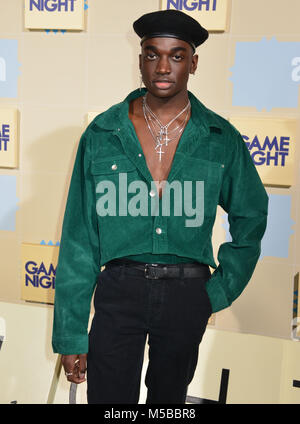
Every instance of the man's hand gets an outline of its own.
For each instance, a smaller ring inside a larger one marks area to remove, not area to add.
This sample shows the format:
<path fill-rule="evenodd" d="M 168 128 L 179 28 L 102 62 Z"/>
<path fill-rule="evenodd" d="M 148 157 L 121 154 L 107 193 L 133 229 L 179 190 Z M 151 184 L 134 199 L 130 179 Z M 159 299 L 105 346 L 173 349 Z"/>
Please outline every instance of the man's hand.
<path fill-rule="evenodd" d="M 86 370 L 87 358 L 87 354 L 79 354 L 75 355 L 61 355 L 61 359 L 64 370 L 68 381 L 78 384 L 83 382 L 86 381 L 85 374 Z"/>

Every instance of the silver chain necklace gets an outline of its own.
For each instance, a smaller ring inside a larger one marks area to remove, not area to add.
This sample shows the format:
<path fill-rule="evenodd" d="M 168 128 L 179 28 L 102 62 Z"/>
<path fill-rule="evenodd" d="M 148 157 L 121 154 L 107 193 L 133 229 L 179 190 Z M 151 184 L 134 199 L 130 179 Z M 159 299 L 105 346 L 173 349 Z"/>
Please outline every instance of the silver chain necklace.
<path fill-rule="evenodd" d="M 189 100 L 187 104 L 170 122 L 165 125 L 163 125 L 157 116 L 156 116 L 147 103 L 146 94 L 143 98 L 143 111 L 145 120 L 148 128 L 155 142 L 155 149 L 159 156 L 159 161 L 161 161 L 162 154 L 166 153 L 162 149 L 163 145 L 168 146 L 168 143 L 177 138 L 182 132 L 186 124 L 189 114 L 189 110 L 191 105 Z M 179 118 L 185 111 L 186 115 L 182 123 L 173 129 L 169 131 L 169 126 Z M 175 135 L 172 137 L 173 132 Z"/>

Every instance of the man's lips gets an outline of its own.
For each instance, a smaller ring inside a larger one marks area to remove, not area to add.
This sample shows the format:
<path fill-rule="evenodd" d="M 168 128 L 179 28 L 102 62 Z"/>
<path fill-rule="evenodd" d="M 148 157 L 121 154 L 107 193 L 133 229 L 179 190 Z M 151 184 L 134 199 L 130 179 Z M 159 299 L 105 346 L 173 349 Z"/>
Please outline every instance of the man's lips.
<path fill-rule="evenodd" d="M 172 81 L 164 80 L 155 80 L 157 81 L 153 81 L 153 83 L 157 88 L 162 89 L 166 89 L 170 88 L 173 84 L 173 82 Z"/>

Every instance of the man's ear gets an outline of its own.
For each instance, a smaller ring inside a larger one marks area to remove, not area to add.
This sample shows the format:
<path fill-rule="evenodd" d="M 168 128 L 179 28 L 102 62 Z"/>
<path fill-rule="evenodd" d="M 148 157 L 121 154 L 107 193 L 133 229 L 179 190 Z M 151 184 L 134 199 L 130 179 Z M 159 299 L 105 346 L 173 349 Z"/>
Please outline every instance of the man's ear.
<path fill-rule="evenodd" d="M 192 60 L 190 72 L 192 74 L 194 74 L 197 68 L 198 62 L 198 55 L 196 54 L 192 56 Z"/>
<path fill-rule="evenodd" d="M 139 53 L 139 70 L 141 71 L 142 57 L 141 53 L 140 55 Z"/>

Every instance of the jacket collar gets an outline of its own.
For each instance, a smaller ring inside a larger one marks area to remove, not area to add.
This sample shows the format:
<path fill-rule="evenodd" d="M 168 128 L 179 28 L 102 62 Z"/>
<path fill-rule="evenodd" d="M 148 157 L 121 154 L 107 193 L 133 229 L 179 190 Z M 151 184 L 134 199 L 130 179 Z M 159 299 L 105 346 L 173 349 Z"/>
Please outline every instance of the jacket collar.
<path fill-rule="evenodd" d="M 127 126 L 129 119 L 128 115 L 130 102 L 136 98 L 144 95 L 147 90 L 143 87 L 140 91 L 139 89 L 133 91 L 121 102 L 111 107 L 104 113 L 102 113 L 95 118 L 94 123 L 96 125 L 102 129 L 107 130 L 118 130 L 118 128 Z M 209 128 L 218 128 L 222 133 L 222 125 L 220 124 L 220 120 L 216 114 L 207 108 L 188 90 L 188 94 L 191 104 L 191 116 L 190 121 L 192 121 L 192 126 L 196 126 L 197 131 L 201 131 L 202 135 L 208 135 L 211 130 Z"/>
<path fill-rule="evenodd" d="M 215 132 L 222 133 L 222 120 L 218 115 L 206 108 L 192 93 L 188 92 L 191 103 L 191 116 L 181 137 L 175 152 L 170 172 L 167 178 L 169 182 L 173 181 L 175 177 L 184 166 L 186 157 L 191 157 L 199 144 L 208 142 L 210 133 Z M 133 125 L 128 115 L 129 107 L 129 103 L 134 99 L 145 94 L 145 89 L 140 90 L 138 89 L 129 94 L 124 101 L 111 107 L 108 111 L 97 116 L 93 122 L 93 124 L 107 131 L 113 131 L 113 134 L 117 136 L 122 144 L 124 151 L 130 160 L 134 162 L 136 166 L 148 181 L 153 181 L 144 156 L 139 154 L 143 154 L 142 147 L 136 136 Z M 131 134 L 132 143 L 128 143 L 128 134 Z"/>

